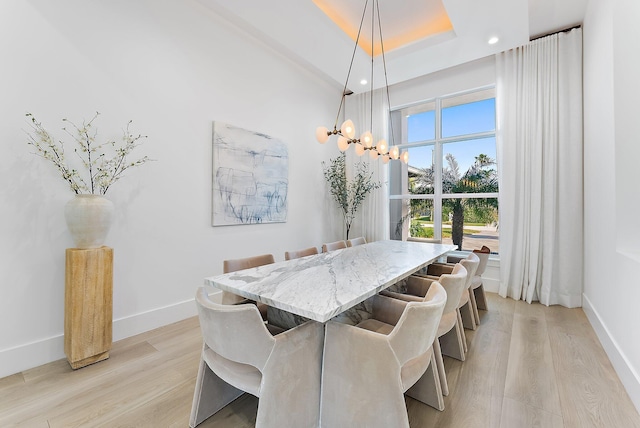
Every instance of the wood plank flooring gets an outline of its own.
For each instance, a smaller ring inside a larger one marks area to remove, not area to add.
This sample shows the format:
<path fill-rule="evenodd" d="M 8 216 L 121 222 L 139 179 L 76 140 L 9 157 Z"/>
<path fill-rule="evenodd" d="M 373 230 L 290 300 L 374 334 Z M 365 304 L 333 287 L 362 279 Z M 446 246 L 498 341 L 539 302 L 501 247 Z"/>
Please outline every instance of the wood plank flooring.
<path fill-rule="evenodd" d="M 444 357 L 451 394 L 445 398 L 446 411 L 440 412 L 410 398 L 405 399 L 412 428 L 433 427 L 448 428 L 471 427 L 519 428 L 523 427 L 558 428 L 640 428 L 640 418 L 607 358 L 582 310 L 532 305 L 488 294 L 490 312 L 481 312 L 481 325 L 476 332 L 465 330 L 470 350 L 464 363 Z M 197 318 L 193 318 L 114 343 L 108 360 L 74 371 L 62 360 L 0 379 L 0 427 L 187 427 L 201 346 L 200 332 Z M 258 398 L 245 394 L 202 424 L 201 427 L 242 428 L 254 427 Z"/>

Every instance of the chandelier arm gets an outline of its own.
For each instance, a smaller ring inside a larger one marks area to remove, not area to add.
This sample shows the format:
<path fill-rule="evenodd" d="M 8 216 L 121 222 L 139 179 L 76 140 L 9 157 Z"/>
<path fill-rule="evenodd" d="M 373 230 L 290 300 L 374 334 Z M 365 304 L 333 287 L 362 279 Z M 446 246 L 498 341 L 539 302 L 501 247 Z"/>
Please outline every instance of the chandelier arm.
<path fill-rule="evenodd" d="M 390 109 L 390 99 L 388 81 L 386 63 L 382 32 L 380 17 L 379 6 L 378 2 L 376 0 L 376 6 L 378 9 L 378 23 L 382 57 L 384 74 L 385 80 L 386 94 L 388 106 L 389 114 L 389 120 L 391 145 L 395 145 L 395 142 L 393 126 L 393 121 L 391 120 Z"/>
<path fill-rule="evenodd" d="M 362 28 L 362 27 L 366 12 L 368 3 L 369 0 L 365 0 L 365 3 L 361 19 L 360 24 L 355 43 L 347 75 L 343 89 L 342 94 L 341 100 L 336 118 L 334 126 L 334 129 L 337 129 L 337 125 L 339 118 L 340 113 L 344 104 L 344 100 L 349 78 L 357 49 L 358 44 Z"/>

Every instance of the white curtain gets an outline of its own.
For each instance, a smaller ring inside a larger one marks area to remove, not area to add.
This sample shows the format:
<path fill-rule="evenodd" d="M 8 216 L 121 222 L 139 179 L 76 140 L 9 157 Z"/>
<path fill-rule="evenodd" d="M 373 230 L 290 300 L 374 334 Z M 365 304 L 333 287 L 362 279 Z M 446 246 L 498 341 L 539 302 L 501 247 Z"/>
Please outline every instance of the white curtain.
<path fill-rule="evenodd" d="M 500 296 L 531 301 L 537 300 L 546 305 L 558 304 L 568 307 L 580 307 L 583 284 L 583 161 L 582 108 L 582 32 L 580 28 L 535 40 L 527 45 L 497 55 L 497 148 L 500 194 Z"/>
<path fill-rule="evenodd" d="M 360 236 L 364 236 L 368 242 L 389 239 L 388 165 L 383 163 L 381 158 L 371 160 L 368 150 L 362 157 L 358 157 L 355 153 L 354 147 L 350 147 L 347 152 L 347 175 L 355 162 L 363 161 L 369 165 L 369 169 L 373 174 L 372 179 L 381 184 L 380 188 L 373 191 L 365 200 L 359 210 L 349 236 L 354 238 Z M 367 130 L 371 131 L 375 140 L 374 144 L 382 138 L 389 142 L 388 133 L 389 117 L 386 93 L 382 90 L 376 90 L 373 95 L 373 111 L 371 104 L 371 92 L 347 97 L 345 108 L 345 117 L 353 120 L 356 128 L 356 135 L 358 136 Z"/>

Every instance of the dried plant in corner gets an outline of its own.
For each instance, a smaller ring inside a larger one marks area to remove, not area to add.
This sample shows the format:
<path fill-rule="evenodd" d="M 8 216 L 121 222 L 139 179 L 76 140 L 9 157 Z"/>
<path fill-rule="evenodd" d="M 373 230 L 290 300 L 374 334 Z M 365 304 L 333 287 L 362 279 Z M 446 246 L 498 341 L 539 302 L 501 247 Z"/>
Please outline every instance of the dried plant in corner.
<path fill-rule="evenodd" d="M 63 140 L 56 140 L 30 112 L 25 115 L 30 119 L 31 132 L 27 132 L 29 145 L 33 146 L 36 154 L 53 163 L 70 186 L 71 190 L 76 194 L 95 194 L 104 195 L 111 186 L 122 177 L 123 172 L 132 167 L 139 166 L 151 160 L 147 156 L 131 161 L 127 158 L 133 150 L 141 144 L 141 139 L 148 137 L 139 134 L 135 135 L 130 132 L 129 128 L 132 121 L 129 121 L 123 131 L 122 144 L 118 145 L 112 140 L 101 144 L 96 142 L 97 130 L 93 124 L 99 115 L 97 111 L 93 118 L 79 126 L 66 119 L 61 120 L 69 124 L 73 129 L 61 128 L 76 142 L 74 153 L 78 156 L 75 163 L 85 168 L 83 173 L 73 166 L 74 162 L 65 157 L 65 149 Z"/>
<path fill-rule="evenodd" d="M 380 183 L 372 181 L 373 173 L 369 171 L 367 164 L 361 161 L 354 164 L 354 175 L 352 180 L 347 180 L 345 159 L 345 155 L 343 154 L 334 159 L 330 159 L 328 163 L 322 162 L 324 175 L 330 189 L 330 193 L 339 206 L 342 212 L 346 228 L 346 239 L 349 240 L 349 232 L 357 211 L 360 206 L 370 192 L 380 187 Z"/>

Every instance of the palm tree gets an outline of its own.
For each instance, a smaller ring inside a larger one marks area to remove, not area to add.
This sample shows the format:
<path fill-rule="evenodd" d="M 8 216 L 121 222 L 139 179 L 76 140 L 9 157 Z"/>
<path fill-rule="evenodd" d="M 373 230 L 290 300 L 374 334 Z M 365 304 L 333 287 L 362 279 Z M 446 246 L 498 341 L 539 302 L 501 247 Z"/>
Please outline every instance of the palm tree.
<path fill-rule="evenodd" d="M 443 171 L 442 193 L 493 193 L 498 191 L 497 171 L 493 167 L 497 163 L 484 153 L 475 157 L 475 161 L 464 174 L 460 173 L 458 164 L 454 156 L 450 153 L 445 156 L 447 164 Z M 497 200 L 493 198 L 478 198 L 460 199 L 448 198 L 443 200 L 443 207 L 449 209 L 452 213 L 452 241 L 461 251 L 462 247 L 464 224 L 464 216 L 465 210 L 471 210 L 478 214 L 483 214 L 497 207 Z M 421 169 L 421 173 L 416 177 L 415 190 L 422 189 L 426 190 L 434 188 L 434 172 L 432 167 Z"/>

